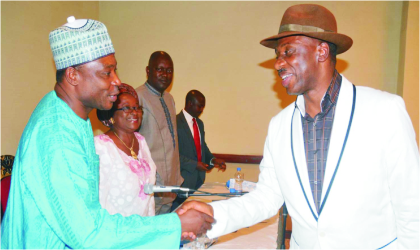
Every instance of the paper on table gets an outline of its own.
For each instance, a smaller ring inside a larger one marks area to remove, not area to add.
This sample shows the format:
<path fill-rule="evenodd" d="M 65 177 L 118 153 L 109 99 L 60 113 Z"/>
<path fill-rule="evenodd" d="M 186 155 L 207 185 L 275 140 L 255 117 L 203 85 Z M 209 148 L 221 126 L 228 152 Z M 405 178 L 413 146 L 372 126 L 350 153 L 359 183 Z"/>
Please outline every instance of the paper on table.
<path fill-rule="evenodd" d="M 256 186 L 256 184 L 255 182 L 247 181 L 243 181 L 242 186 L 242 190 L 245 192 L 250 192 L 254 190 L 255 190 Z M 230 185 L 234 185 L 235 183 L 235 179 L 230 179 L 226 184 L 226 185 L 229 190 Z"/>
<path fill-rule="evenodd" d="M 182 245 L 181 249 L 206 249 L 213 245 L 213 244 L 217 242 L 218 238 L 210 239 L 205 235 L 201 235 L 203 236 L 197 237 L 194 241 L 186 243 L 188 242 L 186 242 Z"/>

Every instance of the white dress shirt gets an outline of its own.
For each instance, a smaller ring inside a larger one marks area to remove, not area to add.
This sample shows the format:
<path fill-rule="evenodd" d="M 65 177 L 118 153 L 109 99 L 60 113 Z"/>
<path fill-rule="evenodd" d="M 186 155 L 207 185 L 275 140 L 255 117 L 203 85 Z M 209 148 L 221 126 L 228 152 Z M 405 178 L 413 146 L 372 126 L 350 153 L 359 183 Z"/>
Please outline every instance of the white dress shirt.
<path fill-rule="evenodd" d="M 190 129 L 191 133 L 193 136 L 194 139 L 193 119 L 194 117 L 191 116 L 184 108 L 182 111 L 187 122 Z M 200 138 L 200 146 L 201 144 L 201 134 L 199 129 L 198 128 Z M 197 126 L 198 127 L 198 123 Z"/>

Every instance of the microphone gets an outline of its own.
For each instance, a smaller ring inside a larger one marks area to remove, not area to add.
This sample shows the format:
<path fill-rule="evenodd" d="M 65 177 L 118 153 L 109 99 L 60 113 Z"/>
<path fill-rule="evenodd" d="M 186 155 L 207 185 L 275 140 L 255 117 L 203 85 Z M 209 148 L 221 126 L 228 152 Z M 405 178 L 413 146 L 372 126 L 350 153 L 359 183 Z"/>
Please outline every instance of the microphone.
<path fill-rule="evenodd" d="M 145 184 L 144 186 L 144 190 L 145 194 L 150 194 L 154 193 L 167 192 L 177 193 L 182 192 L 197 191 L 187 188 L 183 188 L 176 186 L 158 186 L 150 184 Z"/>

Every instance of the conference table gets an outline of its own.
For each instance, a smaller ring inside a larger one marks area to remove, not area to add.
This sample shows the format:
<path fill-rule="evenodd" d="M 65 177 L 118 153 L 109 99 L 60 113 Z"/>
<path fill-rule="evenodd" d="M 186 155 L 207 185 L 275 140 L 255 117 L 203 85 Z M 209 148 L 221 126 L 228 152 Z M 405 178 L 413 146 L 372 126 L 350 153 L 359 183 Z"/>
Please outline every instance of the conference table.
<path fill-rule="evenodd" d="M 220 236 L 214 244 L 209 247 L 212 249 L 277 249 L 276 239 L 277 241 L 278 224 L 279 216 L 278 214 L 266 220 L 256 224 L 250 227 L 241 229 L 235 232 L 222 236 Z M 229 193 L 229 191 L 226 187 L 225 183 L 219 183 L 206 183 L 198 190 L 213 193 Z M 217 196 L 190 196 L 187 201 L 196 200 L 208 203 L 213 201 L 222 200 L 228 198 Z"/>

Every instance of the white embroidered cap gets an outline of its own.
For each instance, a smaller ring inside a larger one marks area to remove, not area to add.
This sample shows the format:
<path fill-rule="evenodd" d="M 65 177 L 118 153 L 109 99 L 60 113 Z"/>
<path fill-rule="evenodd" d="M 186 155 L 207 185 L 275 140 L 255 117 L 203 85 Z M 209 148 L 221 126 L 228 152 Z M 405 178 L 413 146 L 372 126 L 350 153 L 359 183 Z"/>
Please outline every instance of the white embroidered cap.
<path fill-rule="evenodd" d="M 113 45 L 108 33 L 106 26 L 102 23 L 98 21 L 89 19 L 77 19 L 73 16 L 71 16 L 67 19 L 67 23 L 60 27 L 50 32 L 49 37 L 50 45 L 57 70 L 64 69 L 68 67 L 81 64 L 95 60 L 113 53 L 115 53 Z"/>

